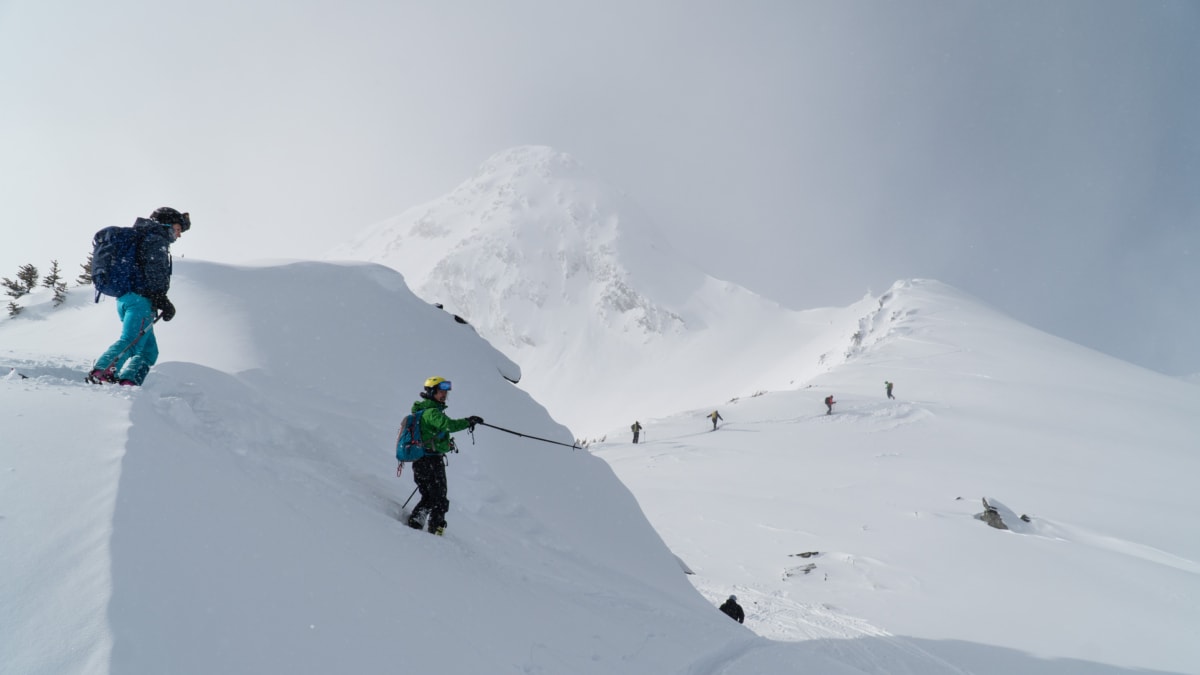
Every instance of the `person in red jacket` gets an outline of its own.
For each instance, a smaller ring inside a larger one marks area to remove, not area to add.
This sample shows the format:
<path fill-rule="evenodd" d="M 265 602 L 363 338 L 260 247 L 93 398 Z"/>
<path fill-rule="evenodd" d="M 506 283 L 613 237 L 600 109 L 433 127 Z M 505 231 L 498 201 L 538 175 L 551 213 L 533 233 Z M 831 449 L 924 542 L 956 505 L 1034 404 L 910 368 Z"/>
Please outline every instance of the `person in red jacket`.
<path fill-rule="evenodd" d="M 827 407 L 827 415 L 832 414 L 832 407 L 836 402 L 833 396 L 829 394 L 824 400 L 824 402 Z"/>

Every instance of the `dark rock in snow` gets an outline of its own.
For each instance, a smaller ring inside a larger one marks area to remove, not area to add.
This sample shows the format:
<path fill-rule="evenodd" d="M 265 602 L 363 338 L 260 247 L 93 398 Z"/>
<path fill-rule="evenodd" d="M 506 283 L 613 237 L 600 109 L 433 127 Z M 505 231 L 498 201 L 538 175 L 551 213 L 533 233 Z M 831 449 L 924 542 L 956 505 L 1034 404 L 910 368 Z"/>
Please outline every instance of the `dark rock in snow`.
<path fill-rule="evenodd" d="M 984 509 L 982 513 L 975 515 L 975 518 L 983 521 L 993 528 L 1004 530 L 1010 529 L 1004 522 L 998 510 L 988 503 L 987 499 L 983 497 L 982 501 Z"/>
<path fill-rule="evenodd" d="M 992 527 L 1004 530 L 1009 530 L 1019 533 L 1026 534 L 1035 532 L 1035 528 L 1031 528 L 1027 524 L 1033 521 L 1028 515 L 1017 516 L 1016 512 L 994 499 L 989 499 L 985 497 L 982 501 L 984 508 L 983 512 L 974 517 L 985 522 Z"/>
<path fill-rule="evenodd" d="M 807 575 L 817 568 L 816 563 L 810 563 L 799 567 L 788 568 L 784 570 L 783 579 L 785 579 L 802 574 Z"/>

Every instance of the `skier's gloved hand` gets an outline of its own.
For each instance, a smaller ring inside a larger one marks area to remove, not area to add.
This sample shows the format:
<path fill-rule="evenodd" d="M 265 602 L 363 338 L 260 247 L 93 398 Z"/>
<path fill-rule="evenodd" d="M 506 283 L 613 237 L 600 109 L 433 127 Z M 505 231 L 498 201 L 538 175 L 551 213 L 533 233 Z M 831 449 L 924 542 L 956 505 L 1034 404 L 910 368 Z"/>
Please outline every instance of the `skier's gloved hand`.
<path fill-rule="evenodd" d="M 467 418 L 470 423 L 472 427 L 478 424 L 482 424 L 484 422 L 483 418 L 478 416 L 473 415 Z"/>
<path fill-rule="evenodd" d="M 156 303 L 156 308 L 161 311 L 160 318 L 164 321 L 171 321 L 177 312 L 174 306 L 166 296 L 161 296 Z"/>

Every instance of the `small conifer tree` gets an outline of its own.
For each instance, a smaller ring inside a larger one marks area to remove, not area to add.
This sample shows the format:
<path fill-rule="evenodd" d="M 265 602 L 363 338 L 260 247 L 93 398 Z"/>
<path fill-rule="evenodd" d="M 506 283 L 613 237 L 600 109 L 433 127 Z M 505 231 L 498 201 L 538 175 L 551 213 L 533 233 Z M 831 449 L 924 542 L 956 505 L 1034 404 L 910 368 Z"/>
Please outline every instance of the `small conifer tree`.
<path fill-rule="evenodd" d="M 93 282 L 92 273 L 93 253 L 89 253 L 86 262 L 80 265 L 82 271 L 76 280 L 77 284 L 81 286 L 92 285 Z"/>
<path fill-rule="evenodd" d="M 5 294 L 15 299 L 23 296 L 28 292 L 25 288 L 22 282 L 13 280 L 5 277 L 0 283 L 5 289 Z"/>
<path fill-rule="evenodd" d="M 15 317 L 21 312 L 23 308 L 14 301 L 9 301 L 8 308 L 8 312 L 10 317 Z"/>
<path fill-rule="evenodd" d="M 53 290 L 53 305 L 56 307 L 62 304 L 66 299 L 67 284 L 61 277 L 61 271 L 57 260 L 52 260 L 50 273 L 46 275 L 42 282 L 44 286 Z"/>
<path fill-rule="evenodd" d="M 52 289 L 61 283 L 60 267 L 57 261 L 52 259 L 50 271 L 42 280 L 41 285 L 46 288 Z"/>
<path fill-rule="evenodd" d="M 18 280 L 23 283 L 27 293 L 37 287 L 39 278 L 39 271 L 33 264 L 27 264 L 19 268 L 17 275 Z"/>

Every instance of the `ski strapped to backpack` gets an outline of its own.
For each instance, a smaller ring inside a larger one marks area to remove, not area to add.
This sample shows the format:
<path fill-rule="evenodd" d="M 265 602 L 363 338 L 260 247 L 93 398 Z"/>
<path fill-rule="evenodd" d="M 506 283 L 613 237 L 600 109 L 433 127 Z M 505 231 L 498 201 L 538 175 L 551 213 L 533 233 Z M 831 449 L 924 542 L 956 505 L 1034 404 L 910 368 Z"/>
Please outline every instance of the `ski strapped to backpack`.
<path fill-rule="evenodd" d="M 91 269 L 92 282 L 95 288 L 95 302 L 99 302 L 101 295 L 120 297 L 132 291 L 141 280 L 142 273 L 138 260 L 138 249 L 142 235 L 132 227 L 111 226 L 102 229 L 94 235 Z"/>

